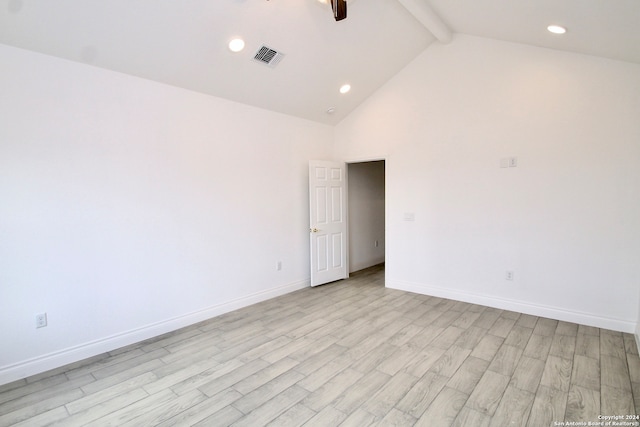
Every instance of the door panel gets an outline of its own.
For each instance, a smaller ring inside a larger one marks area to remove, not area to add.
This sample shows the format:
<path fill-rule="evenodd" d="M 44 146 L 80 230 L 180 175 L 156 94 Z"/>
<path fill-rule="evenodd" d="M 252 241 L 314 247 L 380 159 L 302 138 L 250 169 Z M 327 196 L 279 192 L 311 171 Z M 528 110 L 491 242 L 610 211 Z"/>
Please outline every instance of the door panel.
<path fill-rule="evenodd" d="M 311 161 L 309 166 L 310 222 L 311 274 L 311 285 L 314 286 L 342 279 L 348 277 L 347 260 L 346 183 L 345 167 L 344 163 L 321 161 Z"/>
<path fill-rule="evenodd" d="M 317 237 L 316 244 L 317 251 L 316 262 L 317 263 L 316 268 L 316 272 L 324 272 L 328 270 L 328 247 L 327 240 L 328 240 L 326 235 L 321 235 Z"/>
<path fill-rule="evenodd" d="M 333 260 L 332 267 L 335 268 L 340 268 L 343 266 L 342 253 L 343 253 L 342 248 L 344 246 L 343 237 L 342 233 L 332 234 L 332 244 L 333 242 L 332 249 Z"/>

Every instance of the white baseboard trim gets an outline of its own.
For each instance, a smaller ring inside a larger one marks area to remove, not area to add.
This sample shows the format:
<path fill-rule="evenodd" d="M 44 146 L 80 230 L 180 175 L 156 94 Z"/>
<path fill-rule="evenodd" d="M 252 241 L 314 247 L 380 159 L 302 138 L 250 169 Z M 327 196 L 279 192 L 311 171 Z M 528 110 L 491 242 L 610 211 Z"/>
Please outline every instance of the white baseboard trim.
<path fill-rule="evenodd" d="M 0 385 L 5 384 L 67 365 L 94 356 L 164 334 L 214 317 L 235 310 L 310 286 L 310 280 L 307 279 L 259 292 L 200 310 L 96 340 L 47 354 L 6 366 L 0 367 Z"/>
<path fill-rule="evenodd" d="M 636 342 L 638 342 L 638 332 L 636 332 L 636 324 L 633 322 L 576 311 L 556 307 L 539 305 L 521 301 L 471 293 L 434 286 L 391 279 L 386 278 L 386 287 L 420 294 L 433 296 L 471 303 L 506 310 L 564 321 L 606 329 L 629 333 L 636 333 Z"/>

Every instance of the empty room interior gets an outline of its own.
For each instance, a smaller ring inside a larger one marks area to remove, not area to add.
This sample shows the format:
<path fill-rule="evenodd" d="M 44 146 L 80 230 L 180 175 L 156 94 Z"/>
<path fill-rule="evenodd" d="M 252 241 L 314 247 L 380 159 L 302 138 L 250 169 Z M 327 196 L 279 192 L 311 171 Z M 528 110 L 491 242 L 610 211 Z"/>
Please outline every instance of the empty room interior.
<path fill-rule="evenodd" d="M 0 426 L 167 426 L 171 425 L 250 426 L 465 426 L 640 425 L 640 3 L 636 0 L 581 0 L 517 2 L 506 0 L 127 0 L 5 0 L 0 3 Z M 313 180 L 327 180 L 328 190 L 314 191 Z"/>

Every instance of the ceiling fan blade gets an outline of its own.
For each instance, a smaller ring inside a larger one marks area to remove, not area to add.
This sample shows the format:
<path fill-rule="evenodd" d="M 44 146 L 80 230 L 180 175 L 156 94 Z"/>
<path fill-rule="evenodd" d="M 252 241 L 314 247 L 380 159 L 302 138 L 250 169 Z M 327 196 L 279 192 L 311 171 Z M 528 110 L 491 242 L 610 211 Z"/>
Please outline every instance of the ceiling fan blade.
<path fill-rule="evenodd" d="M 345 19 L 347 16 L 347 5 L 346 0 L 330 0 L 331 2 L 335 20 L 338 21 Z"/>

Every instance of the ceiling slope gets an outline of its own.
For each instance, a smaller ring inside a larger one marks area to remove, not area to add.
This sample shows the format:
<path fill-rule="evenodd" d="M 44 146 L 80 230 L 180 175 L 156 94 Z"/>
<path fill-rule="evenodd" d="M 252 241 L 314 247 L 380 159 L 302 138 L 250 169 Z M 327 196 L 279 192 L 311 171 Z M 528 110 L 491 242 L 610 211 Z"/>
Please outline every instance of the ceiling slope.
<path fill-rule="evenodd" d="M 525 1 L 503 0 L 429 0 L 432 7 L 454 32 L 463 33 L 506 41 L 591 55 L 640 64 L 640 0 L 545 0 Z M 568 32 L 560 37 L 547 31 L 546 27 L 553 24 L 565 26 Z"/>
<path fill-rule="evenodd" d="M 330 6 L 314 0 L 7 0 L 0 8 L 0 43 L 128 74 L 327 124 L 336 124 L 434 41 L 448 43 L 456 32 L 631 62 L 640 64 L 640 0 L 538 0 L 531 2 L 502 0 L 350 0 L 348 18 L 339 22 L 334 21 Z M 275 68 L 252 61 L 252 56 L 264 45 L 283 53 L 284 57 Z M 233 37 L 242 37 L 247 44 L 243 52 L 233 54 L 226 45 Z M 549 23 L 567 26 L 568 34 L 557 36 L 545 31 Z M 338 89 L 345 83 L 351 84 L 352 91 L 342 96 Z"/>
<path fill-rule="evenodd" d="M 6 44 L 137 76 L 328 124 L 335 124 L 428 46 L 435 38 L 395 0 L 363 0 L 350 2 L 348 19 L 338 22 L 333 19 L 331 8 L 315 0 L 108 0 L 9 0 L 8 6 L 0 10 L 0 43 Z M 286 55 L 274 69 L 257 63 L 251 59 L 263 44 Z M 234 55 L 226 45 L 234 37 L 242 37 L 246 43 L 245 50 Z M 338 92 L 343 83 L 351 83 L 352 91 L 344 96 Z M 332 115 L 325 112 L 330 108 L 336 109 Z"/>

